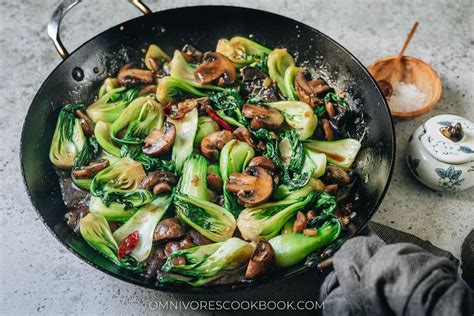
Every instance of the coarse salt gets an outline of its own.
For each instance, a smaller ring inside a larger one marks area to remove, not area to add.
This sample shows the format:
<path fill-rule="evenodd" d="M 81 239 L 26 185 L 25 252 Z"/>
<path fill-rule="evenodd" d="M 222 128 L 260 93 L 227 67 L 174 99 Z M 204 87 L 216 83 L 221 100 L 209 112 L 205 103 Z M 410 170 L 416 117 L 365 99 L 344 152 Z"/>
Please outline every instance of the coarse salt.
<path fill-rule="evenodd" d="M 422 108 L 425 100 L 427 96 L 421 91 L 413 84 L 407 84 L 403 82 L 398 82 L 393 85 L 393 91 L 391 96 L 389 100 L 390 109 L 396 112 L 410 112 L 415 111 Z"/>

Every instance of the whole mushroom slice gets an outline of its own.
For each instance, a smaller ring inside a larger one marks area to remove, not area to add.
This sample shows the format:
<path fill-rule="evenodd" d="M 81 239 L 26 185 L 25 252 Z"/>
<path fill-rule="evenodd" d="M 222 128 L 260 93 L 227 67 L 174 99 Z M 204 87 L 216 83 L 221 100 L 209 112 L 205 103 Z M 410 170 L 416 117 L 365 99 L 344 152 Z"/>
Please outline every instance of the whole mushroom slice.
<path fill-rule="evenodd" d="M 227 85 L 231 84 L 235 82 L 237 77 L 236 75 L 236 71 L 231 61 L 225 56 L 219 53 L 215 52 L 206 52 L 203 57 L 203 63 L 194 70 L 194 76 L 198 83 L 203 84 L 209 84 L 216 81 L 219 86 Z"/>
<path fill-rule="evenodd" d="M 154 236 L 153 241 L 159 241 L 179 238 L 184 236 L 186 232 L 183 225 L 181 223 L 177 218 L 169 218 L 161 221 L 156 227 L 154 231 Z"/>
<path fill-rule="evenodd" d="M 272 176 L 275 174 L 276 170 L 276 166 L 274 162 L 270 159 L 264 156 L 258 156 L 251 159 L 248 165 L 248 167 L 260 167 L 264 169 Z"/>
<path fill-rule="evenodd" d="M 129 63 L 122 67 L 117 75 L 117 79 L 120 85 L 126 86 L 138 84 L 151 84 L 154 80 L 153 71 L 140 69 L 131 68 L 133 65 L 133 63 Z"/>
<path fill-rule="evenodd" d="M 219 160 L 220 152 L 219 152 L 224 146 L 228 142 L 232 139 L 232 132 L 225 130 L 215 132 L 207 136 L 202 140 L 200 145 L 202 154 L 207 158 L 217 161 Z"/>
<path fill-rule="evenodd" d="M 283 115 L 277 110 L 273 108 L 267 107 L 263 105 L 245 104 L 242 109 L 242 113 L 246 118 L 251 119 L 251 127 L 256 130 L 260 128 L 265 128 L 271 130 L 278 130 L 282 126 L 284 119 Z"/>
<path fill-rule="evenodd" d="M 268 200 L 272 194 L 273 186 L 273 180 L 269 173 L 260 167 L 248 167 L 246 173 L 232 173 L 228 179 L 226 187 L 227 191 L 237 194 L 239 204 L 245 207 L 254 207 Z"/>
<path fill-rule="evenodd" d="M 323 106 L 325 102 L 319 98 L 318 95 L 330 91 L 331 87 L 323 80 L 319 79 L 315 79 L 311 80 L 308 79 L 309 75 L 308 73 L 301 72 L 297 74 L 295 81 L 295 88 L 300 99 L 314 108 L 314 107 Z"/>
<path fill-rule="evenodd" d="M 190 44 L 185 44 L 181 51 L 182 55 L 186 61 L 187 62 L 193 64 L 197 64 L 201 62 L 203 58 L 203 53 Z"/>
<path fill-rule="evenodd" d="M 246 270 L 245 277 L 247 279 L 256 279 L 263 276 L 267 274 L 273 270 L 275 257 L 274 251 L 271 245 L 266 241 L 260 239 L 257 244 L 251 257 Z"/>
<path fill-rule="evenodd" d="M 109 166 L 109 161 L 105 159 L 102 159 L 94 161 L 91 162 L 87 165 L 74 170 L 73 169 L 72 175 L 77 179 L 90 179 L 92 178 L 98 173 Z"/>
<path fill-rule="evenodd" d="M 164 153 L 168 152 L 171 148 L 174 142 L 176 135 L 176 130 L 175 125 L 169 122 L 165 122 L 162 128 L 158 129 L 154 128 L 150 133 L 144 140 L 144 145 L 142 148 L 143 152 L 151 157 L 155 157 Z"/>

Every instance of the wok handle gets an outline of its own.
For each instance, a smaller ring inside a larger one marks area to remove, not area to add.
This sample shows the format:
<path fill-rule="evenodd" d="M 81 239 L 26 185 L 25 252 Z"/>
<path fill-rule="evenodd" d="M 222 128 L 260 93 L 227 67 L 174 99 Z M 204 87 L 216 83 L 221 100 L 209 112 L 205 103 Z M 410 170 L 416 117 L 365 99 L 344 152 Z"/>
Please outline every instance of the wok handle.
<path fill-rule="evenodd" d="M 57 51 L 63 60 L 70 56 L 69 55 L 61 40 L 60 35 L 60 28 L 61 22 L 66 13 L 70 10 L 76 5 L 82 1 L 80 0 L 63 0 L 59 5 L 54 11 L 48 24 L 47 32 L 53 43 Z M 148 14 L 153 12 L 140 0 L 127 0 L 144 14 Z"/>

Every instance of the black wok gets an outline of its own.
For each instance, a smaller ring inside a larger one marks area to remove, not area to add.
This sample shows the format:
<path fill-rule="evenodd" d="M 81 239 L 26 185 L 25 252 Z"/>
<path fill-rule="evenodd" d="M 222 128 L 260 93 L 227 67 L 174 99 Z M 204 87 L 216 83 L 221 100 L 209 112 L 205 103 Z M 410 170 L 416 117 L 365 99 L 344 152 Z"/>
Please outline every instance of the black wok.
<path fill-rule="evenodd" d="M 116 26 L 96 36 L 69 55 L 59 40 L 59 22 L 62 15 L 78 1 L 69 0 L 62 4 L 53 16 L 53 21 L 48 30 L 54 41 L 57 49 L 64 59 L 49 76 L 38 91 L 26 116 L 21 139 L 21 160 L 24 179 L 29 196 L 40 217 L 55 237 L 67 248 L 89 264 L 111 275 L 132 283 L 155 289 L 177 292 L 227 292 L 234 289 L 251 287 L 289 278 L 314 268 L 301 264 L 263 280 L 247 283 L 216 285 L 195 289 L 178 285 L 161 285 L 140 275 L 121 269 L 88 246 L 84 240 L 69 228 L 63 218 L 67 210 L 60 191 L 58 177 L 48 157 L 49 148 L 59 110 L 63 105 L 73 102 L 90 102 L 96 93 L 101 81 L 109 75 L 114 75 L 119 67 L 130 60 L 140 60 L 143 54 L 142 49 L 155 42 L 165 51 L 171 52 L 189 42 L 204 51 L 214 49 L 217 39 L 237 35 L 248 36 L 253 33 L 254 39 L 268 47 L 284 47 L 297 56 L 297 63 L 307 62 L 307 64 L 318 68 L 320 73 L 330 84 L 347 93 L 349 103 L 358 110 L 361 122 L 353 125 L 351 133 L 356 136 L 363 136 L 363 147 L 358 157 L 356 166 L 364 181 L 354 203 L 354 211 L 358 214 L 353 220 L 353 230 L 356 234 L 362 229 L 374 213 L 381 202 L 388 187 L 393 168 L 395 148 L 393 125 L 388 107 L 373 79 L 361 63 L 340 45 L 319 31 L 291 19 L 259 10 L 221 6 L 199 6 L 175 9 L 147 14 Z M 148 12 L 146 7 L 138 1 L 131 1 L 143 11 Z"/>

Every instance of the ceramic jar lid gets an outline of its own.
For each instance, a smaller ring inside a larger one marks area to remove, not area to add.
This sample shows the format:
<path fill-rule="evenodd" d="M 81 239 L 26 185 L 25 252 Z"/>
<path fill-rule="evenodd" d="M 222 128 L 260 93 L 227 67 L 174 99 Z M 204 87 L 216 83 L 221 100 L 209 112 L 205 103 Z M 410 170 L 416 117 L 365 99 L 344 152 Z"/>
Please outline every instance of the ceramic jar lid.
<path fill-rule="evenodd" d="M 421 137 L 421 142 L 424 148 L 437 160 L 451 164 L 463 164 L 474 160 L 474 124 L 470 121 L 460 116 L 447 114 L 443 114 L 429 119 L 424 125 L 425 132 Z"/>

